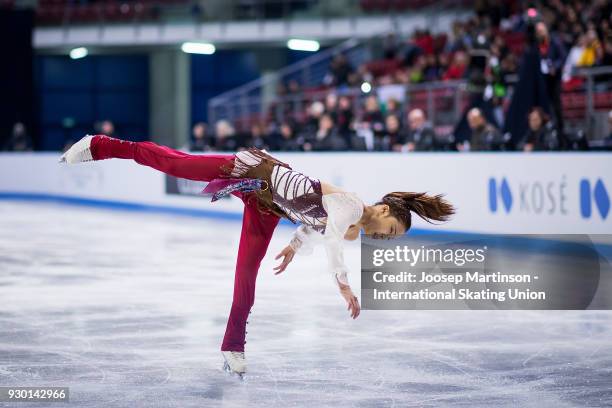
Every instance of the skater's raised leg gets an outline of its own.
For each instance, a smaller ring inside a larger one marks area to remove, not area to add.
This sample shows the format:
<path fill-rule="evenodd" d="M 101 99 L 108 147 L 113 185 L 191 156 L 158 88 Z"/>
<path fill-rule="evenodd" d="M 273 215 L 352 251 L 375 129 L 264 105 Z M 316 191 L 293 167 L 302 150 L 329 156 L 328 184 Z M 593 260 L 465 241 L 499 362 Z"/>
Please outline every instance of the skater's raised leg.
<path fill-rule="evenodd" d="M 67 151 L 62 156 L 61 161 L 71 164 L 80 162 L 101 160 L 113 158 L 129 159 L 176 177 L 200 181 L 210 181 L 223 175 L 221 171 L 222 166 L 233 166 L 233 154 L 217 154 L 193 155 L 151 142 L 132 142 L 102 135 L 92 136 L 88 135 L 77 142 Z"/>
<path fill-rule="evenodd" d="M 244 207 L 242 229 L 236 265 L 233 301 L 221 349 L 224 352 L 233 352 L 232 354 L 224 353 L 224 357 L 232 370 L 243 374 L 246 370 L 246 363 L 244 359 L 244 348 L 246 333 L 247 318 L 254 303 L 256 280 L 260 264 L 266 252 L 274 231 L 280 219 L 279 217 L 271 213 L 263 214 L 257 210 L 255 197 L 247 194 L 242 196 Z"/>

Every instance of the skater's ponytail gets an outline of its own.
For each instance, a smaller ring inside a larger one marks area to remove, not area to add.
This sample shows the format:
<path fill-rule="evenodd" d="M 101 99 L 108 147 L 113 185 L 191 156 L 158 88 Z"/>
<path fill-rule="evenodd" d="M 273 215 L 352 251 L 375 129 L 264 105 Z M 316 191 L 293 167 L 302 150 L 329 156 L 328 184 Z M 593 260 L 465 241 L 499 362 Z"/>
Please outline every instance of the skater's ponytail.
<path fill-rule="evenodd" d="M 387 204 L 390 209 L 390 213 L 406 226 L 406 232 L 411 228 L 411 218 L 412 211 L 424 220 L 430 223 L 434 221 L 445 221 L 449 220 L 451 215 L 455 214 L 455 209 L 449 202 L 445 200 L 441 194 L 435 195 L 429 195 L 425 193 L 403 192 L 392 192 L 385 195 L 376 205 L 381 204 Z"/>

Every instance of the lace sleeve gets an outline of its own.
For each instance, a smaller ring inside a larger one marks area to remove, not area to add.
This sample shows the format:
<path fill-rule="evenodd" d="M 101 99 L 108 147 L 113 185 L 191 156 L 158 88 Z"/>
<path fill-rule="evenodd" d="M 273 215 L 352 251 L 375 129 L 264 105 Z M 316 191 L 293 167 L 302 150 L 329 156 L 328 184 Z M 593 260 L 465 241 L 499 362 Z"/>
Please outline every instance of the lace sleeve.
<path fill-rule="evenodd" d="M 324 237 L 324 243 L 327 255 L 329 268 L 334 277 L 343 284 L 348 285 L 348 268 L 344 261 L 343 246 L 344 236 L 351 224 L 358 222 L 362 215 L 363 211 L 363 204 L 355 194 L 351 193 L 335 193 L 323 196 L 323 204 L 325 207 L 328 215 Z"/>
<path fill-rule="evenodd" d="M 297 254 L 308 255 L 312 253 L 314 248 L 316 235 L 321 235 L 316 231 L 302 223 L 295 231 L 289 245 Z"/>

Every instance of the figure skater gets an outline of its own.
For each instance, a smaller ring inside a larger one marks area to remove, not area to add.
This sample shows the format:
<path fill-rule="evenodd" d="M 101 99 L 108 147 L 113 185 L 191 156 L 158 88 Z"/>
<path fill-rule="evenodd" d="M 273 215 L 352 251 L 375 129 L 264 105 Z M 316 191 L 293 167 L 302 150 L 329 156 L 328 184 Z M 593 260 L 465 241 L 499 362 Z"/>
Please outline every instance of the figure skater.
<path fill-rule="evenodd" d="M 276 274 L 283 273 L 296 253 L 309 254 L 316 243 L 323 243 L 327 254 L 329 269 L 353 319 L 360 315 L 360 305 L 348 282 L 342 247 L 343 239 L 355 240 L 361 231 L 376 238 L 390 238 L 404 234 L 410 229 L 412 212 L 427 221 L 446 221 L 454 212 L 454 207 L 439 195 L 431 196 L 424 193 L 390 192 L 373 205 L 365 205 L 354 192 L 347 192 L 331 184 L 295 171 L 287 164 L 256 148 L 252 148 L 232 154 L 193 155 L 150 142 L 131 142 L 103 135 L 86 135 L 62 155 L 60 161 L 69 164 L 115 158 L 132 160 L 178 178 L 209 182 L 204 192 L 212 194 L 212 202 L 229 193 L 240 198 L 244 204 L 242 226 L 235 272 L 233 301 L 221 348 L 225 370 L 242 375 L 247 371 L 244 350 L 247 319 L 254 302 L 255 287 L 258 270 L 279 219 L 284 217 L 294 223 L 300 223 L 287 246 L 274 259 L 282 259 L 274 269 Z"/>

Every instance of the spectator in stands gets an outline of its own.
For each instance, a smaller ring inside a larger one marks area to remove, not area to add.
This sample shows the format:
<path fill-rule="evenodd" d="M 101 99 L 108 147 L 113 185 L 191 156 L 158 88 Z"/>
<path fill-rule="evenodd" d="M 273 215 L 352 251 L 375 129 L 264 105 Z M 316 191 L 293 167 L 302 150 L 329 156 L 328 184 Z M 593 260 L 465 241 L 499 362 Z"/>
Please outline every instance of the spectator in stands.
<path fill-rule="evenodd" d="M 606 66 L 612 66 L 612 34 L 610 34 L 605 40 L 604 44 L 603 55 L 601 65 Z"/>
<path fill-rule="evenodd" d="M 31 139 L 26 129 L 25 125 L 21 122 L 16 122 L 13 126 L 11 135 L 4 145 L 2 150 L 15 151 L 29 151 L 33 148 Z"/>
<path fill-rule="evenodd" d="M 339 135 L 332 119 L 328 113 L 321 116 L 319 123 L 319 128 L 313 141 L 305 144 L 304 147 L 305 150 L 320 151 L 336 151 L 347 150 L 348 146 L 344 139 Z"/>
<path fill-rule="evenodd" d="M 396 115 L 392 114 L 385 117 L 385 132 L 381 138 L 375 140 L 375 146 L 374 150 L 387 151 L 401 151 L 402 145 L 405 139 L 404 133 L 401 127 L 399 118 Z"/>
<path fill-rule="evenodd" d="M 302 96 L 302 90 L 298 81 L 294 79 L 290 79 L 284 89 L 286 98 L 284 104 L 284 110 L 283 108 L 285 114 L 290 114 L 293 112 L 295 112 L 297 107 L 301 106 L 299 103 L 300 99 Z"/>
<path fill-rule="evenodd" d="M 315 135 L 318 130 L 319 126 L 320 119 L 324 113 L 325 107 L 323 103 L 319 101 L 314 101 L 316 102 L 311 103 L 307 110 L 307 117 L 304 123 L 300 132 L 300 139 L 305 141 L 309 141 L 314 138 Z"/>
<path fill-rule="evenodd" d="M 503 63 L 504 59 L 510 54 L 507 48 L 503 43 L 500 36 L 497 36 L 491 47 L 485 70 L 485 74 L 491 87 L 491 97 L 502 98 L 507 95 L 507 76 L 511 72 L 507 72 Z M 499 124 L 503 123 L 503 119 L 498 121 Z"/>
<path fill-rule="evenodd" d="M 246 145 L 249 147 L 256 147 L 259 149 L 269 149 L 269 144 L 266 136 L 264 133 L 262 124 L 256 122 L 251 125 L 250 132 L 247 137 Z"/>
<path fill-rule="evenodd" d="M 190 148 L 191 151 L 208 151 L 212 149 L 211 145 L 212 141 L 207 137 L 207 127 L 206 123 L 202 122 L 197 122 L 192 129 L 192 138 Z"/>
<path fill-rule="evenodd" d="M 468 48 L 471 41 L 469 35 L 466 33 L 464 24 L 460 21 L 454 21 L 452 25 L 452 29 L 451 36 L 445 47 L 445 53 L 451 53 Z"/>
<path fill-rule="evenodd" d="M 385 120 L 380 108 L 376 95 L 369 95 L 366 99 L 363 113 L 362 114 L 360 120 L 356 121 L 355 124 L 356 135 L 351 140 L 351 146 L 353 150 L 375 150 L 378 145 L 376 141 L 383 137 L 383 135 L 385 128 Z"/>
<path fill-rule="evenodd" d="M 385 104 L 385 113 L 387 116 L 390 115 L 394 115 L 398 118 L 401 118 L 402 115 L 402 111 L 400 102 L 396 99 L 392 97 L 387 100 Z M 402 123 L 401 119 L 400 120 L 400 124 Z"/>
<path fill-rule="evenodd" d="M 439 61 L 438 57 L 434 54 L 430 54 L 425 57 L 425 66 L 423 74 L 425 81 L 435 81 L 439 79 L 441 75 L 440 67 L 438 61 Z"/>
<path fill-rule="evenodd" d="M 468 58 L 466 53 L 462 51 L 457 51 L 453 57 L 452 62 L 442 77 L 443 80 L 455 80 L 463 78 L 466 71 L 467 67 Z"/>
<path fill-rule="evenodd" d="M 104 120 L 99 123 L 97 127 L 98 129 L 98 133 L 109 136 L 115 136 L 115 127 L 113 122 L 109 120 Z"/>
<path fill-rule="evenodd" d="M 413 152 L 411 151 L 428 151 L 433 150 L 434 144 L 434 139 L 435 135 L 433 129 L 426 124 L 426 116 L 422 109 L 412 109 L 408 115 L 408 131 L 401 151 Z"/>
<path fill-rule="evenodd" d="M 338 108 L 337 112 L 336 125 L 339 133 L 347 142 L 350 146 L 353 132 L 353 121 L 354 119 L 353 108 L 351 100 L 348 96 L 341 96 L 338 101 Z"/>
<path fill-rule="evenodd" d="M 391 33 L 387 34 L 383 40 L 382 46 L 385 59 L 393 59 L 397 56 L 399 49 L 399 42 L 397 37 L 395 33 L 391 32 Z"/>
<path fill-rule="evenodd" d="M 287 94 L 290 95 L 296 95 L 300 93 L 301 89 L 300 85 L 298 81 L 294 79 L 293 79 L 288 82 L 286 89 L 287 89 Z"/>
<path fill-rule="evenodd" d="M 235 133 L 234 127 L 226 120 L 220 120 L 216 122 L 215 129 L 215 150 L 220 151 L 235 151 L 243 147 Z"/>
<path fill-rule="evenodd" d="M 602 58 L 601 63 L 600 65 L 605 66 L 612 66 L 612 33 L 605 38 L 603 46 L 603 54 Z"/>
<path fill-rule="evenodd" d="M 548 28 L 544 22 L 541 21 L 536 23 L 535 28 L 536 37 L 540 53 L 541 65 L 541 70 L 546 82 L 546 88 L 549 100 L 552 106 L 558 133 L 561 136 L 560 141 L 562 145 L 561 148 L 565 147 L 563 132 L 564 127 L 561 104 L 561 76 L 566 54 L 562 44 L 556 37 L 550 35 Z"/>
<path fill-rule="evenodd" d="M 429 30 L 422 30 L 416 29 L 414 35 L 414 41 L 423 54 L 427 55 L 434 53 L 434 46 L 433 48 L 434 43 L 433 38 Z"/>
<path fill-rule="evenodd" d="M 427 61 L 425 55 L 419 55 L 412 66 L 408 68 L 407 73 L 408 74 L 407 81 L 410 83 L 419 83 L 423 82 L 426 78 L 425 77 L 425 72 L 427 68 Z"/>
<path fill-rule="evenodd" d="M 333 92 L 331 92 L 326 95 L 325 100 L 325 113 L 330 115 L 333 121 L 336 122 L 337 116 L 338 103 L 338 99 L 337 95 Z"/>
<path fill-rule="evenodd" d="M 598 38 L 597 32 L 594 28 L 590 28 L 585 35 L 585 44 L 583 52 L 578 62 L 578 65 L 584 67 L 589 67 L 598 64 L 602 60 L 603 56 L 603 48 Z"/>
<path fill-rule="evenodd" d="M 353 67 L 350 64 L 346 56 L 342 54 L 337 54 L 333 59 L 330 65 L 329 72 L 325 77 L 323 82 L 327 85 L 337 87 L 350 85 L 352 82 L 354 71 Z"/>
<path fill-rule="evenodd" d="M 563 82 L 570 82 L 574 77 L 574 73 L 575 69 L 579 66 L 581 58 L 584 52 L 587 42 L 587 38 L 585 34 L 580 35 L 578 40 L 572 47 L 569 52 L 563 67 L 562 78 Z"/>
<path fill-rule="evenodd" d="M 366 98 L 365 105 L 365 110 L 361 120 L 362 126 L 372 130 L 375 136 L 381 136 L 384 130 L 384 118 L 382 113 L 380 109 L 379 103 L 376 95 L 370 95 Z"/>
<path fill-rule="evenodd" d="M 608 113 L 608 138 L 609 142 L 612 142 L 612 111 L 611 109 Z"/>
<path fill-rule="evenodd" d="M 547 114 L 539 107 L 533 107 L 529 113 L 528 118 L 528 130 L 523 140 L 522 150 L 526 152 L 546 150 L 558 150 L 558 140 L 556 131 Z"/>
<path fill-rule="evenodd" d="M 508 53 L 502 60 L 500 66 L 504 80 L 507 84 L 508 80 L 508 76 L 516 74 L 518 70 L 518 66 L 517 59 L 516 55 L 512 53 Z"/>
<path fill-rule="evenodd" d="M 501 134 L 498 129 L 489 123 L 487 121 L 481 110 L 478 108 L 471 108 L 467 115 L 468 123 L 471 130 L 471 136 L 469 142 L 461 144 L 457 144 L 457 149 L 461 151 L 484 151 L 495 150 L 501 146 L 502 142 Z"/>
<path fill-rule="evenodd" d="M 297 151 L 302 150 L 296 140 L 295 135 L 294 127 L 292 123 L 288 121 L 284 121 L 280 126 L 277 132 L 272 135 L 270 143 L 272 149 L 282 151 Z"/>
<path fill-rule="evenodd" d="M 438 80 L 442 79 L 443 75 L 448 69 L 450 65 L 450 58 L 449 54 L 444 53 L 437 56 L 437 61 L 438 65 L 439 73 L 437 80 Z"/>

